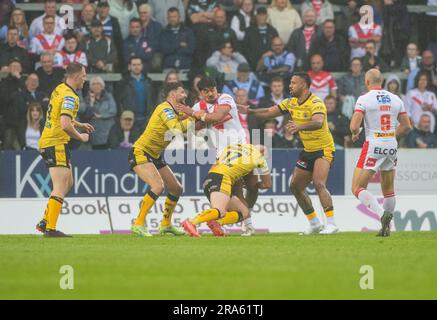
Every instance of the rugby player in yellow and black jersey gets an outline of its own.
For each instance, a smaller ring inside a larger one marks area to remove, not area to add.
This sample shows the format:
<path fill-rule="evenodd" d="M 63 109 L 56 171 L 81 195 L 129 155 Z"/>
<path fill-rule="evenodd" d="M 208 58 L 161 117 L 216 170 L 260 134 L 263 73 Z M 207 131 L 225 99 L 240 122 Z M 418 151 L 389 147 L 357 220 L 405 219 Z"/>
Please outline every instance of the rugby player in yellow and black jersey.
<path fill-rule="evenodd" d="M 132 233 L 144 237 L 151 237 L 146 224 L 146 217 L 158 198 L 165 189 L 168 193 L 165 201 L 164 216 L 160 226 L 160 233 L 165 234 L 184 235 L 185 233 L 181 228 L 177 228 L 172 225 L 172 215 L 183 190 L 181 185 L 170 168 L 165 162 L 162 157 L 162 153 L 171 141 L 167 135 L 171 130 L 176 130 L 182 132 L 186 132 L 191 122 L 195 123 L 193 118 L 187 118 L 183 120 L 175 109 L 176 106 L 184 103 L 187 96 L 182 83 L 169 83 L 164 88 L 164 94 L 166 97 L 166 101 L 156 107 L 144 132 L 135 143 L 129 155 L 129 161 L 131 168 L 149 187 L 149 191 L 144 197 L 138 216 L 131 228 Z"/>
<path fill-rule="evenodd" d="M 247 206 L 237 194 L 238 190 L 238 182 L 246 176 L 252 174 L 254 170 L 258 170 L 262 180 L 257 185 L 257 189 L 269 189 L 272 185 L 272 180 L 269 167 L 264 156 L 265 150 L 264 146 L 256 146 L 249 144 L 234 144 L 226 147 L 223 151 L 216 163 L 210 170 L 204 181 L 204 191 L 211 205 L 211 209 L 206 210 L 199 214 L 194 218 L 185 220 L 182 225 L 187 233 L 194 237 L 200 237 L 196 226 L 207 221 L 208 226 L 216 236 L 223 236 L 222 225 L 234 224 L 242 221 L 250 215 L 249 209 Z"/>
<path fill-rule="evenodd" d="M 334 211 L 332 198 L 326 187 L 327 179 L 334 159 L 335 149 L 333 138 L 328 126 L 326 106 L 322 100 L 310 92 L 311 78 L 305 73 L 297 73 L 292 77 L 289 90 L 293 98 L 282 101 L 279 105 L 263 109 L 251 109 L 247 106 L 238 106 L 241 113 L 254 114 L 257 118 L 268 119 L 287 114 L 291 115 L 291 120 L 286 126 L 294 133 L 298 133 L 304 147 L 296 166 L 291 184 L 291 190 L 310 223 L 310 227 L 304 234 L 313 234 L 317 233 L 328 234 L 333 234 L 338 232 L 334 217 Z M 319 220 L 306 190 L 312 180 L 327 218 L 327 225 L 323 226 Z"/>
<path fill-rule="evenodd" d="M 61 237 L 69 237 L 61 232 L 56 230 L 57 222 L 63 203 L 65 197 L 73 185 L 73 177 L 68 144 L 71 138 L 84 142 L 88 142 L 90 133 L 94 132 L 94 128 L 89 124 L 83 124 L 75 120 L 79 107 L 80 103 L 77 91 L 83 88 L 86 78 L 86 74 L 85 67 L 78 63 L 71 63 L 66 70 L 66 78 L 65 82 L 58 85 L 52 93 L 47 113 L 45 126 L 39 142 L 39 148 L 41 155 L 49 169 L 50 174 L 53 185 L 53 189 L 42 221 L 37 226 L 37 230 L 44 233 L 46 237 L 60 238 Z M 76 129 L 82 129 L 87 133 L 81 133 Z"/>

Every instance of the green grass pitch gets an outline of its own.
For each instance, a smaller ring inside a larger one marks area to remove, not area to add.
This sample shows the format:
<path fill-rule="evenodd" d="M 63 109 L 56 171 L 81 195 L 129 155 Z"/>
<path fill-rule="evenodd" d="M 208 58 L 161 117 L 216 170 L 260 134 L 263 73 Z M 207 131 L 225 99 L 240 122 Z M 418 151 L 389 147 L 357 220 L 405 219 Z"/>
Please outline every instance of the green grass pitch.
<path fill-rule="evenodd" d="M 333 236 L 304 237 L 294 234 L 259 234 L 251 238 L 243 238 L 237 235 L 224 238 L 204 237 L 200 239 L 157 236 L 149 239 L 143 239 L 128 235 L 90 236 L 77 236 L 71 239 L 46 239 L 35 236 L 0 236 L 0 299 L 220 299 L 410 299 L 437 299 L 437 232 L 420 233 L 396 233 L 389 239 L 377 239 L 374 234 L 356 233 L 346 233 Z M 74 290 L 66 291 L 60 289 L 59 283 L 62 276 L 59 272 L 62 265 L 71 265 L 74 269 Z M 374 290 L 361 290 L 360 285 L 360 268 L 364 265 L 372 266 L 374 273 Z"/>

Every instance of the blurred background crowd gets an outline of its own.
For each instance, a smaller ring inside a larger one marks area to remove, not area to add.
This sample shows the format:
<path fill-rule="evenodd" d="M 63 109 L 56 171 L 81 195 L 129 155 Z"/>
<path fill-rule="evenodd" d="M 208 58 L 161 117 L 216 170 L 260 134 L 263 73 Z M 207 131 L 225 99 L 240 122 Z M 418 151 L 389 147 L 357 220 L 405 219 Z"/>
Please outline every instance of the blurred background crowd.
<path fill-rule="evenodd" d="M 289 97 L 288 88 L 290 78 L 295 71 L 307 71 L 312 80 L 312 92 L 325 100 L 328 111 L 328 122 L 338 148 L 360 147 L 364 138 L 354 144 L 350 139 L 349 124 L 357 97 L 366 92 L 363 73 L 372 68 L 379 68 L 385 75 L 385 88 L 402 98 L 415 129 L 401 139 L 401 146 L 411 148 L 437 148 L 436 124 L 437 110 L 437 10 L 426 10 L 437 5 L 437 0 L 411 1 L 379 0 L 370 1 L 284 0 L 182 0 L 32 1 L 41 4 L 42 12 L 21 9 L 31 1 L 0 0 L 0 150 L 32 150 L 37 148 L 51 92 L 63 80 L 65 67 L 73 61 L 84 64 L 90 76 L 85 88 L 79 94 L 81 101 L 79 116 L 81 121 L 89 122 L 97 128 L 88 145 L 72 144 L 72 149 L 110 149 L 129 148 L 142 132 L 155 106 L 164 100 L 162 92 L 163 82 L 186 81 L 189 105 L 194 105 L 201 97 L 196 83 L 204 76 L 216 78 L 221 92 L 232 95 L 239 104 L 249 104 L 255 108 L 269 107 Z M 284 129 L 285 117 L 263 122 L 241 114 L 240 119 L 247 130 L 261 129 L 272 138 L 274 148 L 301 148 L 300 139 Z M 74 28 L 70 29 L 56 7 L 60 4 L 80 5 L 80 10 L 75 11 Z M 409 5 L 424 5 L 424 10 L 410 12 Z M 365 14 L 359 12 L 363 5 L 371 6 Z"/>

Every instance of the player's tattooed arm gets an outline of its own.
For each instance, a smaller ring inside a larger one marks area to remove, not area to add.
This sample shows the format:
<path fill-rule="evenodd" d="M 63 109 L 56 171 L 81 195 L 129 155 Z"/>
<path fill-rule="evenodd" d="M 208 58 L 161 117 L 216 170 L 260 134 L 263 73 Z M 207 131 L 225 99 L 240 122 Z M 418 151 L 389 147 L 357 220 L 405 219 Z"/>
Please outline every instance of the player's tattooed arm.
<path fill-rule="evenodd" d="M 253 109 L 246 105 L 237 105 L 239 112 L 243 114 L 252 114 L 257 118 L 262 119 L 266 119 L 275 118 L 280 116 L 283 115 L 280 108 L 277 106 L 273 106 L 269 108 L 265 108 Z"/>

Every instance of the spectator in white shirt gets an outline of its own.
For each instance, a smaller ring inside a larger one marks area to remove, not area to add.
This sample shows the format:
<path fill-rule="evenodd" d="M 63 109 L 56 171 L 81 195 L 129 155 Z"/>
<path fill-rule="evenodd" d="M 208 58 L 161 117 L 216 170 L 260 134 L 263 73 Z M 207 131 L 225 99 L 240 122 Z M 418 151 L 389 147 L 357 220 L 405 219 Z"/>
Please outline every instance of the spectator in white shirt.
<path fill-rule="evenodd" d="M 54 32 L 59 35 L 62 35 L 66 28 L 65 20 L 56 14 L 56 0 L 45 0 L 44 5 L 44 14 L 34 19 L 30 27 L 29 32 L 29 36 L 31 39 L 37 35 L 43 32 L 43 20 L 45 16 L 51 16 L 55 17 L 55 23 Z"/>
<path fill-rule="evenodd" d="M 412 121 L 413 125 L 417 126 L 423 114 L 429 114 L 431 118 L 431 132 L 434 132 L 435 126 L 435 117 L 437 114 L 437 99 L 434 93 L 427 90 L 428 84 L 430 83 L 429 74 L 425 72 L 420 72 L 416 78 L 415 85 L 415 89 L 410 90 L 407 94 L 405 100 L 405 106 L 406 110 Z"/>
<path fill-rule="evenodd" d="M 294 9 L 289 0 L 273 0 L 271 6 L 268 10 L 269 19 L 269 23 L 277 30 L 279 35 L 284 43 L 289 43 L 288 42 L 293 31 L 301 27 L 302 25 L 302 21 L 298 12 Z"/>
<path fill-rule="evenodd" d="M 239 11 L 233 18 L 231 22 L 231 27 L 236 34 L 238 41 L 243 41 L 247 30 L 251 25 L 254 18 L 254 0 L 242 0 L 241 7 Z"/>
<path fill-rule="evenodd" d="M 47 15 L 43 19 L 43 32 L 39 34 L 32 38 L 30 52 L 36 55 L 40 56 L 44 52 L 49 52 L 53 54 L 53 55 L 57 52 L 61 51 L 64 46 L 65 42 L 63 36 L 55 33 L 55 17 Z"/>

